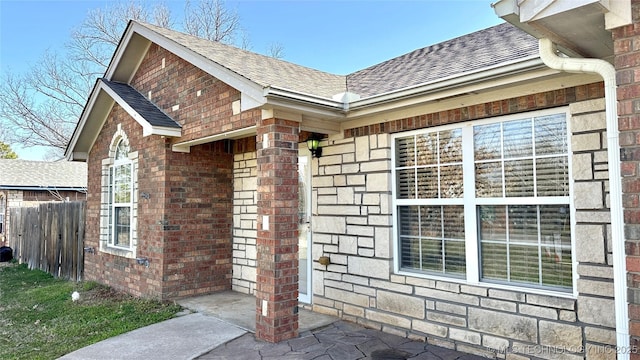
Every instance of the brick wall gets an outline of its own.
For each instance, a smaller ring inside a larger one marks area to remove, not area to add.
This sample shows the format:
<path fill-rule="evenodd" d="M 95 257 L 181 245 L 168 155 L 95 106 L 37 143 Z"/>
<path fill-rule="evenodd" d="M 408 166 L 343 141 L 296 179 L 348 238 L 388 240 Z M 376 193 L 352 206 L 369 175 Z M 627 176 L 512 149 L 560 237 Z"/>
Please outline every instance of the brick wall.
<path fill-rule="evenodd" d="M 233 116 L 232 103 L 240 100 L 240 92 L 196 67 L 156 44 L 152 44 L 132 81 L 131 85 L 165 112 L 176 121 L 182 125 L 182 136 L 175 142 L 181 142 L 255 125 L 261 114 L 260 110 L 247 111 Z"/>
<path fill-rule="evenodd" d="M 383 125 L 346 130 L 345 135 L 368 133 L 364 136 L 333 136 L 328 139 L 313 179 L 314 195 L 313 240 L 313 259 L 325 254 L 331 258 L 328 268 L 315 262 L 313 275 L 314 289 L 313 307 L 315 311 L 331 314 L 378 329 L 479 355 L 502 358 L 553 357 L 555 354 L 535 354 L 536 349 L 563 349 L 562 358 L 614 359 L 615 333 L 610 228 L 608 205 L 606 136 L 601 83 L 588 86 L 562 90 L 566 93 L 590 95 L 560 99 L 546 94 L 537 95 L 532 98 L 549 99 L 556 105 L 569 104 L 575 198 L 575 259 L 580 277 L 577 283 L 578 297 L 554 296 L 531 291 L 475 286 L 454 282 L 393 273 L 393 251 L 391 181 L 391 136 L 383 131 L 417 129 L 424 125 L 419 121 L 438 117 L 438 124 L 461 121 L 456 110 L 409 119 L 395 120 Z M 548 108 L 548 102 L 542 106 L 531 103 L 530 109 Z M 507 349 L 503 353 L 491 349 Z"/>
<path fill-rule="evenodd" d="M 165 200 L 163 217 L 155 216 L 152 220 L 161 221 L 164 232 L 163 256 L 163 298 L 175 298 L 202 294 L 231 289 L 232 215 L 232 198 L 233 168 L 232 154 L 225 153 L 224 142 L 216 142 L 192 147 L 190 154 L 176 153 L 167 148 L 164 192 Z M 144 254 L 144 248 L 139 253 Z"/>
<path fill-rule="evenodd" d="M 68 198 L 70 202 L 71 201 L 82 201 L 86 200 L 86 194 L 81 192 L 73 191 L 58 191 L 54 192 L 44 191 L 25 191 L 22 199 L 26 202 L 35 202 L 37 206 L 37 204 L 44 201 L 63 201 Z M 24 206 L 30 206 L 29 204 Z"/>
<path fill-rule="evenodd" d="M 158 137 L 142 138 L 142 129 L 121 107 L 116 104 L 104 124 L 89 155 L 88 164 L 87 209 L 85 235 L 85 247 L 92 247 L 97 250 L 101 247 L 100 242 L 107 230 L 106 214 L 102 212 L 103 188 L 103 160 L 109 158 L 110 144 L 120 125 L 122 132 L 129 138 L 130 152 L 139 152 L 139 168 L 144 168 L 147 158 L 152 158 L 152 154 L 160 152 L 164 149 L 164 141 Z M 136 264 L 135 259 L 127 258 L 104 252 L 98 251 L 93 254 L 85 253 L 85 266 L 84 275 L 87 280 L 94 280 L 138 296 L 153 297 L 159 298 L 161 293 L 161 286 L 158 276 L 161 264 L 156 256 L 151 256 L 151 265 L 148 269 L 143 266 Z M 141 212 L 137 219 L 139 236 L 143 236 L 150 241 L 158 241 L 160 234 L 154 233 L 153 229 L 146 229 L 144 225 L 152 221 L 147 214 Z M 144 191 L 155 190 L 154 184 L 144 183 L 152 179 L 146 178 L 137 184 Z M 150 198 L 150 202 L 155 205 L 156 211 L 160 211 L 162 205 L 158 198 Z"/>
<path fill-rule="evenodd" d="M 137 182 L 134 196 L 137 202 L 136 233 L 137 245 L 134 256 L 125 257 L 105 252 L 87 254 L 85 272 L 88 279 L 96 280 L 139 296 L 161 298 L 175 298 L 230 289 L 232 268 L 233 156 L 226 152 L 222 142 L 192 146 L 190 153 L 176 153 L 171 151 L 171 144 L 252 125 L 261 115 L 259 110 L 232 115 L 232 103 L 239 100 L 240 93 L 160 47 L 152 45 L 131 82 L 134 87 L 183 126 L 181 139 L 169 139 L 158 136 L 142 137 L 142 127 L 117 105 L 112 109 L 90 153 L 88 164 L 90 177 L 88 188 L 87 245 L 98 249 L 101 230 L 101 187 L 102 161 L 108 158 L 109 146 L 119 124 L 129 140 L 131 151 L 137 154 Z M 133 257 L 147 257 L 150 261 L 150 267 L 138 265 Z M 107 222 L 102 219 L 103 233 Z M 141 197 L 142 192 L 149 196 Z"/>
<path fill-rule="evenodd" d="M 297 122 L 274 118 L 260 120 L 257 127 L 257 217 L 256 261 L 258 265 L 256 271 L 256 338 L 271 342 L 278 342 L 295 337 L 298 333 L 298 175 L 297 167 L 299 132 L 299 126 Z"/>
<path fill-rule="evenodd" d="M 618 121 L 620 133 L 622 189 L 623 193 L 622 201 L 624 210 L 626 262 L 628 274 L 627 278 L 629 309 L 629 330 L 631 338 L 630 346 L 640 347 L 640 183 L 639 179 L 640 173 L 640 68 L 640 1 L 632 0 L 632 7 L 633 24 L 612 30 L 615 58 L 614 63 L 617 73 Z M 630 354 L 632 359 L 640 359 L 640 354 Z"/>

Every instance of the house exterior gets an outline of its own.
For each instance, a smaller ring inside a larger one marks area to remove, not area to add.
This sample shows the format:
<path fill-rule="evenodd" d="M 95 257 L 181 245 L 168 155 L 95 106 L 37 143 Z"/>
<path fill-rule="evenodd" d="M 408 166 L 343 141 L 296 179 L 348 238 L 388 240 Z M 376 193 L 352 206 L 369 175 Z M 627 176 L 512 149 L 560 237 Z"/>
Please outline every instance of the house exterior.
<path fill-rule="evenodd" d="M 492 5 L 506 23 L 406 54 L 345 76 L 333 75 L 143 23 L 130 22 L 103 78 L 97 80 L 66 153 L 68 159 L 88 163 L 86 246 L 96 250 L 85 255 L 85 277 L 143 297 L 169 299 L 230 290 L 256 295 L 256 337 L 275 342 L 297 336 L 297 308 L 302 306 L 388 332 L 492 358 L 533 358 L 594 359 L 635 358 L 640 337 L 637 275 L 640 271 L 637 137 L 640 2 L 579 1 L 564 3 L 504 0 Z M 311 157 L 305 140 L 320 137 L 321 157 Z M 579 55 L 595 58 L 584 63 Z"/>
<path fill-rule="evenodd" d="M 42 203 L 53 201 L 78 201 L 86 199 L 87 167 L 85 163 L 64 161 L 50 162 L 13 159 L 0 159 L 0 243 L 4 243 L 8 238 L 10 219 L 10 212 L 11 208 L 34 207 Z"/>

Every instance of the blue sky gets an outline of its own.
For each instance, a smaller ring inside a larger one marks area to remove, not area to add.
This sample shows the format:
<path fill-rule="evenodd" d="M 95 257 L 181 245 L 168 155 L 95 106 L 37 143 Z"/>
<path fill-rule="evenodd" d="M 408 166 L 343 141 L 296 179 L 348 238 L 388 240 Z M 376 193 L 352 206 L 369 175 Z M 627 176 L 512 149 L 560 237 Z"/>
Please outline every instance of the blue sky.
<path fill-rule="evenodd" d="M 332 73 L 345 75 L 414 50 L 498 24 L 503 21 L 494 14 L 490 1 L 480 0 L 424 0 L 402 1 L 362 0 L 343 1 L 333 0 L 316 1 L 226 0 L 226 6 L 236 10 L 250 41 L 252 51 L 265 53 L 270 44 L 279 42 L 284 48 L 284 60 Z M 90 1 L 78 0 L 57 1 L 15 0 L 0 0 L 0 72 L 23 73 L 40 58 L 47 48 L 54 51 L 62 49 L 72 30 L 81 23 L 91 9 L 108 6 L 113 0 Z M 11 145 L 22 159 L 41 160 L 43 152 L 20 148 L 16 143 Z M 174 0 L 165 0 L 175 19 L 181 19 L 185 2 Z"/>

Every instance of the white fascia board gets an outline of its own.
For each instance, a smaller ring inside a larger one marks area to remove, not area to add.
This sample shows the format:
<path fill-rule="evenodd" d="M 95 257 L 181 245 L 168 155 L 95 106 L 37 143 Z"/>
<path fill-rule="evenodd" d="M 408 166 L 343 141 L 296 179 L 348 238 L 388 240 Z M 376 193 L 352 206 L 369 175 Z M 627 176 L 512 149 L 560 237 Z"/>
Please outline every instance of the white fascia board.
<path fill-rule="evenodd" d="M 190 147 L 202 144 L 221 140 L 226 139 L 237 139 L 246 137 L 251 135 L 255 135 L 257 131 L 257 127 L 255 125 L 244 128 L 204 137 L 192 140 L 174 144 L 172 147 L 172 151 L 177 152 L 190 153 Z"/>
<path fill-rule="evenodd" d="M 87 119 L 93 108 L 99 93 L 99 85 L 103 83 L 99 80 L 97 80 L 89 96 L 89 98 L 81 115 L 77 125 L 66 149 L 64 157 L 68 160 L 75 158 L 74 154 L 76 153 L 75 148 L 87 122 Z M 92 144 L 96 141 L 94 137 Z M 86 152 L 90 151 L 90 147 Z"/>
<path fill-rule="evenodd" d="M 243 95 L 252 99 L 255 103 L 262 104 L 266 102 L 263 96 L 263 87 L 256 83 L 195 52 L 141 25 L 134 23 L 132 27 L 132 31 L 137 33 L 154 43 L 164 48 L 223 82 L 240 91 Z"/>
<path fill-rule="evenodd" d="M 321 119 L 313 118 L 311 119 L 304 119 L 300 124 L 300 129 L 305 131 L 332 135 L 341 132 L 340 123 L 333 121 L 328 121 Z"/>
<path fill-rule="evenodd" d="M 66 156 L 66 159 L 69 161 L 85 161 L 85 163 L 88 159 L 88 152 L 73 152 L 69 155 L 71 156 Z"/>
<path fill-rule="evenodd" d="M 240 111 L 244 111 L 260 107 L 261 106 L 265 104 L 264 99 L 260 100 L 256 100 L 256 99 L 248 95 L 244 92 L 241 92 L 240 109 Z"/>
<path fill-rule="evenodd" d="M 291 99 L 298 102 L 313 104 L 325 107 L 336 110 L 343 110 L 343 102 L 324 98 L 309 94 L 302 93 L 282 88 L 270 86 L 264 89 L 264 97 L 273 97 Z"/>
<path fill-rule="evenodd" d="M 633 22 L 632 18 L 631 5 L 631 0 L 613 0 L 609 2 L 609 12 L 605 12 L 605 29 L 609 30 L 617 28 L 623 26 L 629 25 Z"/>
<path fill-rule="evenodd" d="M 291 111 L 298 112 L 318 117 L 333 118 L 345 118 L 345 112 L 344 110 L 345 104 L 341 102 L 313 96 L 278 88 L 270 87 L 265 88 L 265 97 L 267 101 L 265 105 L 269 105 L 275 107 L 285 108 Z"/>
<path fill-rule="evenodd" d="M 427 93 L 431 93 L 462 86 L 467 86 L 474 83 L 481 82 L 485 82 L 493 79 L 523 72 L 523 71 L 546 67 L 539 56 L 535 55 L 524 59 L 520 59 L 512 62 L 478 70 L 460 75 L 456 75 L 437 80 L 433 82 L 392 92 L 382 94 L 356 101 L 350 104 L 349 110 L 358 110 L 364 108 L 402 99 L 416 96 Z"/>
<path fill-rule="evenodd" d="M 173 137 L 178 137 L 182 136 L 181 128 L 162 127 L 156 126 L 151 126 L 151 125 L 147 127 L 143 125 L 143 137 L 151 135 L 155 135 Z"/>
<path fill-rule="evenodd" d="M 126 32 L 123 36 L 114 53 L 111 61 L 107 69 L 106 69 L 104 77 L 110 80 L 113 78 L 114 74 L 117 69 L 120 62 L 125 53 L 133 35 L 136 32 L 132 29 L 138 24 L 130 22 L 130 26 L 127 27 Z M 142 56 L 138 61 L 136 68 L 136 70 L 144 56 Z M 131 78 L 135 72 L 130 75 Z"/>

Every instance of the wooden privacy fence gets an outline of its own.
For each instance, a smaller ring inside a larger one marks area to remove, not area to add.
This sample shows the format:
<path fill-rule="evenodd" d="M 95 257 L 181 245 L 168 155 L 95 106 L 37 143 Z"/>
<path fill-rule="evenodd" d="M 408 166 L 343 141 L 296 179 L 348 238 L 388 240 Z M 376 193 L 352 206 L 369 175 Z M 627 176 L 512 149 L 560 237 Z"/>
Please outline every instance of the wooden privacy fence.
<path fill-rule="evenodd" d="M 22 263 L 27 263 L 30 269 L 39 269 L 61 278 L 77 281 L 82 280 L 84 253 L 83 249 L 86 202 L 53 202 L 41 204 L 37 207 L 27 207 L 10 209 L 9 242 L 14 249 L 14 257 Z"/>

